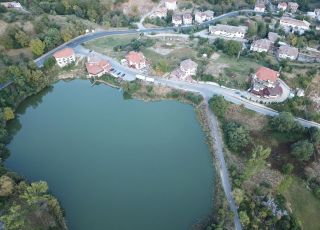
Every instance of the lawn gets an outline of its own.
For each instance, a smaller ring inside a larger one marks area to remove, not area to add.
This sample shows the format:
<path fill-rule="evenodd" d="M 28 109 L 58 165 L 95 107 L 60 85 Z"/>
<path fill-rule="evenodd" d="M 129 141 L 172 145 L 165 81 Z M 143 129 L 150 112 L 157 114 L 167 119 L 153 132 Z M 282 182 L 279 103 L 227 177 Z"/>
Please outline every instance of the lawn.
<path fill-rule="evenodd" d="M 125 45 L 129 43 L 133 39 L 139 37 L 136 35 L 116 35 L 118 36 L 114 36 L 106 37 L 98 39 L 85 43 L 85 47 L 94 51 L 105 54 L 112 57 L 120 59 L 124 57 L 125 53 L 123 52 L 114 52 L 113 49 L 116 46 Z"/>
<path fill-rule="evenodd" d="M 161 62 L 166 64 L 168 67 L 168 72 L 170 72 L 177 67 L 178 67 L 181 61 L 189 58 L 195 61 L 196 59 L 196 51 L 190 48 L 184 48 L 176 49 L 172 52 L 166 55 L 162 55 L 150 49 L 146 48 L 147 49 L 142 49 L 142 51 L 147 59 L 148 60 L 152 63 L 153 68 L 156 68 L 157 64 Z"/>
<path fill-rule="evenodd" d="M 320 225 L 320 220 L 319 216 L 320 210 L 320 200 L 315 197 L 312 192 L 307 189 L 304 182 L 294 176 L 292 183 L 287 190 L 283 194 L 291 205 L 294 214 L 302 223 L 303 229 L 314 230 L 318 230 Z"/>

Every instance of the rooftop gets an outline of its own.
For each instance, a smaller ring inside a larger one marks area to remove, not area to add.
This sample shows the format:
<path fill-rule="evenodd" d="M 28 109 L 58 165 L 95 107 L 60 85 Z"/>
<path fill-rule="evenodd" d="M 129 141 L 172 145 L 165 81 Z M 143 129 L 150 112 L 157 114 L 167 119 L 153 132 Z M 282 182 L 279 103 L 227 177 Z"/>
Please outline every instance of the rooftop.
<path fill-rule="evenodd" d="M 272 43 L 270 40 L 266 39 L 261 39 L 254 41 L 252 44 L 252 46 L 265 49 L 269 49 Z"/>
<path fill-rule="evenodd" d="M 261 81 L 263 81 L 276 82 L 279 76 L 279 72 L 278 72 L 266 67 L 260 67 L 255 74 L 257 78 Z"/>
<path fill-rule="evenodd" d="M 224 31 L 230 33 L 246 33 L 247 27 L 241 26 L 234 26 L 228 25 L 218 24 L 215 26 L 211 26 L 209 27 L 209 31 Z"/>
<path fill-rule="evenodd" d="M 197 68 L 198 64 L 190 59 L 187 59 L 183 61 L 180 63 L 180 68 L 184 69 L 184 70 Z"/>
<path fill-rule="evenodd" d="M 310 23 L 304 20 L 302 20 L 304 21 L 295 19 L 288 17 L 282 17 L 280 20 L 280 24 L 281 22 L 284 23 L 291 24 L 291 25 L 303 27 L 309 27 L 310 25 Z"/>
<path fill-rule="evenodd" d="M 144 53 L 139 52 L 131 51 L 126 55 L 126 59 L 131 62 L 139 64 L 139 63 L 144 62 L 145 62 L 145 58 L 143 54 Z"/>
<path fill-rule="evenodd" d="M 71 56 L 74 55 L 74 50 L 71 48 L 65 48 L 63 49 L 58 51 L 53 54 L 54 57 L 57 58 L 66 58 Z"/>
<path fill-rule="evenodd" d="M 279 49 L 279 54 L 285 54 L 289 56 L 298 56 L 299 51 L 298 50 L 297 48 L 288 46 L 286 45 L 282 45 L 284 46 L 280 46 Z"/>

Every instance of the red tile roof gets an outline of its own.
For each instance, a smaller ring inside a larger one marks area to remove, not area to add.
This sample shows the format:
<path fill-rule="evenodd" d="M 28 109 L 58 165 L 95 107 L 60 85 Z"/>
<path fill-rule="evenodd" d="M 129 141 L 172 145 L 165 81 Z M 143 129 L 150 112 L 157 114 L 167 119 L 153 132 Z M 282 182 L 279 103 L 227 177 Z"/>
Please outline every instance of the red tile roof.
<path fill-rule="evenodd" d="M 108 61 L 104 60 L 100 60 L 99 62 L 87 62 L 86 65 L 87 70 L 89 74 L 96 75 L 106 70 L 109 71 L 112 67 L 110 63 Z"/>
<path fill-rule="evenodd" d="M 54 57 L 57 58 L 67 58 L 73 55 L 74 55 L 74 50 L 71 48 L 65 48 L 63 49 L 58 51 L 53 54 Z"/>
<path fill-rule="evenodd" d="M 260 67 L 257 71 L 255 75 L 256 75 L 259 80 L 264 81 L 276 82 L 279 76 L 279 72 L 273 70 L 265 67 Z"/>
<path fill-rule="evenodd" d="M 140 64 L 141 62 L 145 62 L 145 58 L 143 54 L 140 52 L 131 51 L 127 54 L 126 59 L 129 61 L 136 64 Z"/>

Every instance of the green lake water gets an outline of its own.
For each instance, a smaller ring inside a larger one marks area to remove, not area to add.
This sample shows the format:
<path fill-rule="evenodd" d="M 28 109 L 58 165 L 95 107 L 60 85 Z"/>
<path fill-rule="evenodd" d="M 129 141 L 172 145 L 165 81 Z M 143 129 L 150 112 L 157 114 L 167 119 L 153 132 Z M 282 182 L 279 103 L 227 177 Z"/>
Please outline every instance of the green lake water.
<path fill-rule="evenodd" d="M 11 169 L 18 172 L 30 181 L 44 180 L 48 182 L 51 193 L 59 199 L 66 213 L 66 220 L 70 230 L 165 230 L 182 230 L 189 229 L 200 220 L 207 217 L 213 211 L 214 171 L 212 161 L 205 138 L 192 106 L 174 101 L 146 102 L 138 100 L 124 100 L 121 91 L 104 85 L 90 87 L 90 82 L 82 80 L 75 80 L 70 82 L 60 81 L 38 95 L 30 98 L 20 106 L 17 119 L 11 123 L 10 128 L 14 136 L 9 146 L 11 155 L 5 164 Z"/>

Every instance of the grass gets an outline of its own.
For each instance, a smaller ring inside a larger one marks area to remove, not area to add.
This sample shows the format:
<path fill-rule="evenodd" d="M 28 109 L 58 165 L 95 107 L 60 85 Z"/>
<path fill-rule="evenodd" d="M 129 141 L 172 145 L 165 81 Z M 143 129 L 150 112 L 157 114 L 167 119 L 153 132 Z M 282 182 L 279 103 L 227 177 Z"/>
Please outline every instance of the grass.
<path fill-rule="evenodd" d="M 170 53 L 166 55 L 162 55 L 152 50 L 145 48 L 147 49 L 142 49 L 142 51 L 148 60 L 152 63 L 153 67 L 155 67 L 160 61 L 167 63 L 169 72 L 178 67 L 180 63 L 182 60 L 190 58 L 194 60 L 196 56 L 196 52 L 193 49 L 189 48 L 183 48 L 177 49 Z"/>
<path fill-rule="evenodd" d="M 124 57 L 125 53 L 123 52 L 114 52 L 113 49 L 116 46 L 129 44 L 132 39 L 137 38 L 137 35 L 116 35 L 118 36 L 103 37 L 105 38 L 98 39 L 85 43 L 85 47 L 92 50 L 105 54 L 112 57 L 118 58 L 120 59 Z"/>
<path fill-rule="evenodd" d="M 303 229 L 314 230 L 318 230 L 320 225 L 320 220 L 319 216 L 320 208 L 320 200 L 315 197 L 312 192 L 307 189 L 305 183 L 300 179 L 293 177 L 292 183 L 288 188 L 283 194 L 290 203 L 293 210 L 294 215 L 302 222 Z"/>

